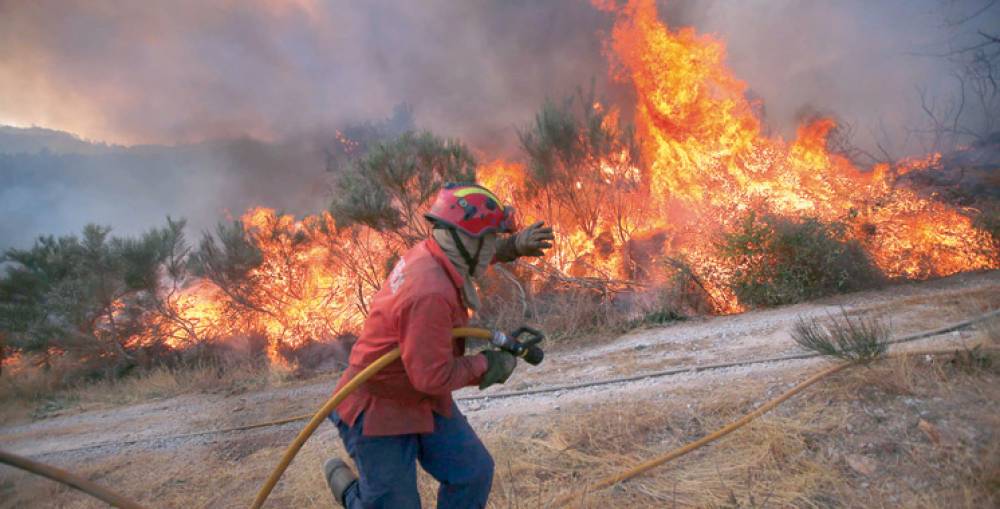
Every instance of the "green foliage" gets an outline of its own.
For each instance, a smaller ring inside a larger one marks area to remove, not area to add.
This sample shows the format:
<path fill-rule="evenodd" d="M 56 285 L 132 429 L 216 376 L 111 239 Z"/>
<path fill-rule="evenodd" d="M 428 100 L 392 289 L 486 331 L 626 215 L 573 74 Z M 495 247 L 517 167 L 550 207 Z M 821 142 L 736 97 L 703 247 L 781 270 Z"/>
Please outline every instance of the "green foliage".
<path fill-rule="evenodd" d="M 890 334 L 890 328 L 878 319 L 861 316 L 854 319 L 842 310 L 840 318 L 830 315 L 828 324 L 821 324 L 816 321 L 799 318 L 792 331 L 792 338 L 803 348 L 825 355 L 855 361 L 866 362 L 880 357 L 886 352 Z"/>
<path fill-rule="evenodd" d="M 330 210 L 338 224 L 344 226 L 359 223 L 394 236 L 407 245 L 428 235 L 429 229 L 420 214 L 446 182 L 475 182 L 476 160 L 468 149 L 458 141 L 442 139 L 428 132 L 414 132 L 410 131 L 391 141 L 376 144 L 362 157 L 342 169 L 335 183 L 335 191 Z"/>
<path fill-rule="evenodd" d="M 54 354 L 72 354 L 85 361 L 100 361 L 101 365 L 124 369 L 134 364 L 136 350 L 150 345 L 136 345 L 126 340 L 144 327 L 142 317 L 156 307 L 158 293 L 164 276 L 169 279 L 184 278 L 183 268 L 179 264 L 187 251 L 183 235 L 184 221 L 174 221 L 168 218 L 166 227 L 152 230 L 137 238 L 111 236 L 109 227 L 87 225 L 80 236 L 42 237 L 29 249 L 9 249 L 2 258 L 7 263 L 6 272 L 0 280 L 0 327 L 8 336 L 8 347 L 22 352 L 41 354 L 45 359 Z"/>
<path fill-rule="evenodd" d="M 528 172 L 528 192 L 546 196 L 564 210 L 563 217 L 574 222 L 591 237 L 597 234 L 603 216 L 612 216 L 620 237 L 627 237 L 634 225 L 629 224 L 629 213 L 637 201 L 628 191 L 639 189 L 638 172 L 633 170 L 639 165 L 639 149 L 630 127 L 622 127 L 596 99 L 593 88 L 586 95 L 582 90 L 559 104 L 548 100 L 536 115 L 534 124 L 519 133 L 521 145 L 529 157 Z M 559 211 L 546 211 L 551 215 Z"/>
<path fill-rule="evenodd" d="M 262 263 L 263 255 L 259 248 L 245 233 L 244 224 L 240 221 L 234 221 L 230 224 L 220 223 L 217 227 L 215 236 L 206 233 L 202 238 L 198 249 L 190 255 L 188 263 L 194 275 L 208 279 L 232 297 L 242 301 L 249 299 L 252 292 L 253 283 L 250 277 L 251 271 Z"/>
<path fill-rule="evenodd" d="M 718 247 L 721 255 L 735 265 L 736 269 L 730 284 L 742 304 L 761 306 L 788 304 L 835 293 L 858 290 L 878 284 L 883 277 L 857 242 L 846 238 L 845 226 L 840 223 L 824 223 L 812 218 L 797 221 L 770 214 L 758 214 L 751 212 L 744 216 L 734 230 L 724 234 Z"/>

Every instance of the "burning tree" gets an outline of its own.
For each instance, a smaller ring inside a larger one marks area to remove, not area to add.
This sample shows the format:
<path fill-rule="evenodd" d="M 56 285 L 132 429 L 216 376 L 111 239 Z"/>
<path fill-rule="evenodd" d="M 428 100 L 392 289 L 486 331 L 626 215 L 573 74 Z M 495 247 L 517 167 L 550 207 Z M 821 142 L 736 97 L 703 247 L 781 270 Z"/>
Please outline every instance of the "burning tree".
<path fill-rule="evenodd" d="M 755 211 L 778 219 L 769 226 L 798 223 L 816 226 L 814 233 L 854 246 L 859 244 L 885 277 L 928 278 L 962 270 L 997 266 L 988 234 L 973 227 L 970 215 L 898 186 L 894 176 L 904 171 L 884 163 L 867 172 L 828 147 L 829 137 L 837 123 L 822 117 L 802 126 L 793 142 L 767 136 L 742 83 L 724 66 L 725 46 L 721 41 L 688 28 L 672 30 L 659 20 L 655 3 L 650 0 L 602 4 L 617 17 L 608 45 L 612 58 L 612 77 L 631 86 L 637 96 L 634 116 L 643 164 L 635 166 L 637 189 L 628 192 L 609 184 L 596 169 L 614 159 L 615 150 L 601 150 L 601 142 L 614 136 L 590 136 L 580 133 L 605 133 L 598 108 L 585 108 L 581 120 L 556 105 L 547 105 L 521 139 L 530 160 L 526 168 L 513 164 L 494 164 L 479 173 L 484 181 L 508 189 L 523 202 L 537 218 L 555 222 L 570 253 L 588 253 L 588 263 L 603 252 L 596 225 L 615 223 L 605 204 L 624 196 L 645 207 L 632 228 L 621 228 L 632 260 L 612 251 L 608 265 L 628 266 L 639 250 L 652 251 L 647 266 L 657 259 L 684 260 L 684 271 L 708 294 L 716 312 L 734 312 L 745 308 L 747 296 L 739 298 L 740 276 L 748 274 L 747 257 L 730 249 L 718 249 L 718 235 L 735 231 L 748 212 Z M 557 256 L 552 261 L 561 271 L 597 275 L 614 273 L 592 263 L 581 264 L 579 256 Z M 651 275 L 649 269 L 618 272 Z"/>
<path fill-rule="evenodd" d="M 619 125 L 617 111 L 609 111 L 595 98 L 593 90 L 586 95 L 580 90 L 575 97 L 568 98 L 560 105 L 550 101 L 544 104 L 533 125 L 520 133 L 521 144 L 528 157 L 528 177 L 525 181 L 522 196 L 542 205 L 542 213 L 551 220 L 558 220 L 571 231 L 581 231 L 591 239 L 597 236 L 600 229 L 613 230 L 621 243 L 625 242 L 635 230 L 640 219 L 634 212 L 634 206 L 644 200 L 635 193 L 640 190 L 638 162 L 639 151 L 630 127 Z"/>
<path fill-rule="evenodd" d="M 196 274 L 210 281 L 230 299 L 233 303 L 246 309 L 264 311 L 257 301 L 256 288 L 259 282 L 254 271 L 263 263 L 263 252 L 246 234 L 244 223 L 236 220 L 230 224 L 219 224 L 214 237 L 208 234 L 204 235 L 197 251 L 192 254 L 190 264 Z"/>
<path fill-rule="evenodd" d="M 206 235 L 190 258 L 195 273 L 204 279 L 202 284 L 193 284 L 178 302 L 199 319 L 197 327 L 202 335 L 212 337 L 262 334 L 268 339 L 267 353 L 273 363 L 282 364 L 299 349 L 359 330 L 369 299 L 378 290 L 394 256 L 429 233 L 421 212 L 445 181 L 475 181 L 475 161 L 466 147 L 455 141 L 441 139 L 429 133 L 406 132 L 394 140 L 373 142 L 369 151 L 338 170 L 330 212 L 298 219 L 266 208 L 253 208 L 232 224 L 220 225 L 214 235 Z"/>

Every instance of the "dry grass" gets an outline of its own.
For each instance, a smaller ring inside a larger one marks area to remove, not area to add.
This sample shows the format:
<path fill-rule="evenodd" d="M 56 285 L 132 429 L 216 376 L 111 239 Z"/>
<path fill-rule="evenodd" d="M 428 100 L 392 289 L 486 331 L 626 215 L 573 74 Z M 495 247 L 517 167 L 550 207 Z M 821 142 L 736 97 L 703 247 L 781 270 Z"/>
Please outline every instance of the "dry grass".
<path fill-rule="evenodd" d="M 618 487 L 585 496 L 583 507 L 957 507 L 968 508 L 987 507 L 1000 502 L 1000 459 L 996 436 L 1000 429 L 1000 370 L 983 366 L 971 371 L 951 360 L 902 357 L 842 375 L 718 443 Z M 690 410 L 659 401 L 587 409 L 586 415 L 568 414 L 536 429 L 522 422 L 508 423 L 504 436 L 492 448 L 498 456 L 498 476 L 493 502 L 495 507 L 541 507 L 568 486 L 579 486 L 690 441 L 738 417 L 750 407 L 740 396 L 730 393 Z M 944 443 L 934 443 L 918 424 L 924 418 L 935 422 Z M 524 439 L 524 434 L 538 433 L 538 438 Z"/>
<path fill-rule="evenodd" d="M 535 430 L 533 439 L 521 438 L 525 425 L 510 422 L 504 435 L 492 449 L 496 452 L 498 465 L 512 465 L 505 469 L 498 469 L 497 488 L 492 502 L 494 507 L 541 507 L 568 488 L 578 489 L 599 478 L 625 469 L 652 456 L 694 440 L 734 419 L 750 408 L 744 402 L 734 401 L 712 403 L 686 408 L 671 407 L 667 399 L 595 408 L 585 416 L 566 414 L 550 424 L 552 431 Z M 813 416 L 806 420 L 777 416 L 762 420 L 742 430 L 735 436 L 615 488 L 584 495 L 582 507 L 724 507 L 736 504 L 741 507 L 763 504 L 780 507 L 804 505 L 816 491 L 831 483 L 831 472 L 808 454 L 812 434 L 824 434 L 835 428 L 843 417 L 834 413 L 807 412 Z"/>
<path fill-rule="evenodd" d="M 6 373 L 0 379 L 0 403 L 5 408 L 0 414 L 0 422 L 9 423 L 31 418 L 36 419 L 50 417 L 71 411 L 79 411 L 130 404 L 196 392 L 222 393 L 233 394 L 261 388 L 274 382 L 288 379 L 290 375 L 282 371 L 269 371 L 248 364 L 224 366 L 203 363 L 197 365 L 174 368 L 161 367 L 119 379 L 107 379 L 59 389 L 56 375 L 36 368 L 24 367 L 13 373 Z"/>
<path fill-rule="evenodd" d="M 866 303 L 865 297 L 871 295 L 880 295 L 880 293 L 867 294 L 861 293 L 834 298 L 837 303 L 857 302 L 862 305 L 850 305 L 849 314 L 865 314 L 889 322 L 896 334 L 902 335 L 934 329 L 945 324 L 962 320 L 1000 308 L 1000 293 L 995 286 L 973 289 L 964 288 L 942 289 L 932 292 L 921 292 L 916 295 L 906 295 L 913 287 L 918 288 L 931 287 L 936 284 L 946 284 L 946 280 L 917 283 L 901 284 L 895 289 L 904 296 L 870 305 Z"/>

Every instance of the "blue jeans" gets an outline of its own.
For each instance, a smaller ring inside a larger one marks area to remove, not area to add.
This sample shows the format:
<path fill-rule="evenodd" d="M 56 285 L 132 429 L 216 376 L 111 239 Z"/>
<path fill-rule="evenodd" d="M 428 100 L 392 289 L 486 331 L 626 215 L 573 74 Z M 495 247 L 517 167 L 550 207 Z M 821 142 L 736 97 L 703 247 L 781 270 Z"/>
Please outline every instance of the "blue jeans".
<path fill-rule="evenodd" d="M 453 405 L 451 419 L 434 414 L 434 433 L 368 437 L 362 435 L 363 413 L 350 428 L 334 412 L 328 417 L 337 427 L 345 447 L 357 466 L 360 479 L 349 487 L 344 494 L 347 509 L 405 509 L 422 507 L 417 487 L 416 461 L 440 483 L 437 501 L 437 509 L 477 509 L 485 507 L 492 485 L 494 464 L 490 455 L 457 407 Z"/>

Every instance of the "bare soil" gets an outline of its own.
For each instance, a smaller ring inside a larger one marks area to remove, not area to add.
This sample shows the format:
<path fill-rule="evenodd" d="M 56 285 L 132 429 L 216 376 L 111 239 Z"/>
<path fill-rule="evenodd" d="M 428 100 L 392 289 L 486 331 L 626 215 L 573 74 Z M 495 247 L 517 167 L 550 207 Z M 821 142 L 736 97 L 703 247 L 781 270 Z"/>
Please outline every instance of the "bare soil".
<path fill-rule="evenodd" d="M 920 358 L 905 362 L 889 361 L 840 375 L 786 404 L 750 427 L 639 479 L 582 499 L 587 507 L 691 507 L 987 507 L 997 503 L 1000 486 L 1000 362 L 986 355 L 982 361 Z M 829 363 L 821 358 L 760 364 L 519 397 L 466 400 L 459 404 L 497 459 L 492 507 L 542 507 L 555 495 L 709 433 Z M 266 421 L 311 412 L 330 394 L 337 373 L 325 373 L 309 380 L 241 393 L 200 393 L 100 409 L 68 410 L 42 420 L 23 420 L 0 427 L 0 448 L 87 476 L 151 507 L 246 507 L 302 422 L 241 432 L 176 438 L 183 434 Z M 696 319 L 631 332 L 620 337 L 595 337 L 549 345 L 542 366 L 521 365 L 511 381 L 487 394 L 608 378 L 675 367 L 770 357 L 801 352 L 789 334 L 798 317 L 821 319 L 832 313 L 870 313 L 890 322 L 895 336 L 934 328 L 1000 308 L 1000 270 L 845 295 L 802 304 L 724 317 Z M 343 451 L 333 427 L 324 425 L 305 447 L 272 496 L 271 507 L 333 507 L 320 472 L 323 460 Z M 0 507 L 102 507 L 101 503 L 52 482 L 0 466 Z M 902 348 L 964 347 L 991 337 L 979 327 L 898 346 Z M 432 506 L 433 483 L 424 476 L 425 506 Z M 475 389 L 465 389 L 457 397 L 479 395 Z"/>

